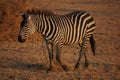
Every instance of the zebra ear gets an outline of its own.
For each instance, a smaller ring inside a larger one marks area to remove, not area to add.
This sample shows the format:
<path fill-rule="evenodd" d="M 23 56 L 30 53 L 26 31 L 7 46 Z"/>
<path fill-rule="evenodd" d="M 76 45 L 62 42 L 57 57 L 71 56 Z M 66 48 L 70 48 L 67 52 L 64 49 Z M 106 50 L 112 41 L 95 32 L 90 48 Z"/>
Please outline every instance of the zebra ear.
<path fill-rule="evenodd" d="M 27 17 L 26 16 L 24 13 L 21 13 L 20 16 L 22 16 L 23 19 Z"/>
<path fill-rule="evenodd" d="M 20 14 L 23 18 L 23 19 L 27 18 L 29 21 L 31 18 L 31 16 L 26 13 L 22 13 Z"/>
<path fill-rule="evenodd" d="M 23 20 L 24 18 L 28 18 L 28 14 L 26 13 L 22 13 L 19 15 L 23 17 Z"/>
<path fill-rule="evenodd" d="M 25 14 L 23 13 L 18 14 L 21 16 L 22 16 Z"/>
<path fill-rule="evenodd" d="M 31 18 L 30 14 L 29 16 L 28 14 L 28 20 L 32 19 Z"/>
<path fill-rule="evenodd" d="M 23 13 L 18 14 L 24 18 L 25 16 L 24 15 L 26 14 Z"/>

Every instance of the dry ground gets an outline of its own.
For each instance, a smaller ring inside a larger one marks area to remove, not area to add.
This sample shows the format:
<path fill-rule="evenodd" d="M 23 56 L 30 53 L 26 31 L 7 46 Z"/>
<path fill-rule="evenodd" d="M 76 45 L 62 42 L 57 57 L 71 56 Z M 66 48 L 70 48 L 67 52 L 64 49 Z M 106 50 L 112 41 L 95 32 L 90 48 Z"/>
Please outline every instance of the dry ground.
<path fill-rule="evenodd" d="M 29 0 L 1 0 L 0 3 L 0 9 L 1 7 L 0 14 L 0 80 L 120 80 L 120 27 L 120 1 L 118 0 L 74 0 L 65 0 L 50 0 L 52 1 L 46 0 L 33 0 L 35 1 Z M 78 54 L 79 50 L 77 46 L 68 47 L 68 46 L 63 47 L 61 55 L 62 55 L 62 60 L 69 68 L 70 69 L 66 72 L 62 70 L 62 69 L 57 62 L 53 62 L 55 63 L 55 67 L 54 71 L 50 72 L 46 75 L 46 71 L 48 67 L 49 61 L 47 51 L 45 44 L 46 43 L 42 40 L 41 35 L 39 37 L 37 33 L 30 37 L 26 43 L 22 44 L 20 44 L 17 40 L 17 36 L 21 19 L 21 17 L 17 15 L 26 10 L 31 8 L 50 9 L 56 13 L 57 14 L 63 14 L 68 13 L 75 10 L 84 10 L 90 13 L 95 18 L 96 24 L 96 28 L 94 36 L 95 36 L 97 49 L 96 56 L 92 56 L 92 51 L 91 53 L 90 44 L 88 47 L 88 51 L 87 55 L 89 62 L 89 66 L 88 68 L 84 68 L 84 58 L 82 58 L 81 63 L 81 65 L 78 70 L 74 71 L 74 67 L 76 60 L 77 62 Z"/>

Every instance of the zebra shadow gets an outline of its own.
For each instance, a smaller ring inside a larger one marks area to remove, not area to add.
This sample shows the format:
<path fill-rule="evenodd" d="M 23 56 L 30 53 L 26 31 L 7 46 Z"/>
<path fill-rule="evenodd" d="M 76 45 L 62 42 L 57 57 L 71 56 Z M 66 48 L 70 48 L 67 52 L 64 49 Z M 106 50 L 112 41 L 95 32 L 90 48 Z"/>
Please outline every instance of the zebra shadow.
<path fill-rule="evenodd" d="M 40 63 L 41 64 L 34 64 L 30 63 L 32 64 L 27 63 L 18 62 L 14 63 L 13 63 L 9 65 L 5 66 L 0 66 L 1 67 L 6 68 L 7 67 L 15 69 L 19 69 L 30 70 L 47 70 L 48 69 L 46 65 L 45 67 L 45 65 Z"/>

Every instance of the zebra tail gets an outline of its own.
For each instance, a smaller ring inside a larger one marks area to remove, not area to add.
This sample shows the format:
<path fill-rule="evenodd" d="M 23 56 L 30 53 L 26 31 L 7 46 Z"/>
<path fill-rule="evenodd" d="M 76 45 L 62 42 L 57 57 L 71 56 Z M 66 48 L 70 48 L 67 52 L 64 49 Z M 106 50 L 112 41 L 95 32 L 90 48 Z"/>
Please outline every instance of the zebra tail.
<path fill-rule="evenodd" d="M 93 35 L 91 35 L 90 40 L 91 48 L 94 56 L 95 56 L 96 46 L 95 45 L 95 41 Z"/>

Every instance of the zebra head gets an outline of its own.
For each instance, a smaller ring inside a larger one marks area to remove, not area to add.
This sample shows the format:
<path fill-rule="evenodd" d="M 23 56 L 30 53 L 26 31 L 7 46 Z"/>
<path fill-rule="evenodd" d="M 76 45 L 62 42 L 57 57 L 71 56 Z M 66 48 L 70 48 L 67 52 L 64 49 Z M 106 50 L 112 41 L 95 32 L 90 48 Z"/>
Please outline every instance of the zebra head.
<path fill-rule="evenodd" d="M 21 15 L 23 18 L 23 19 L 20 25 L 20 30 L 18 36 L 18 41 L 22 43 L 26 41 L 26 39 L 36 31 L 36 29 L 34 25 L 32 20 L 32 16 L 30 14 L 26 13 Z"/>

